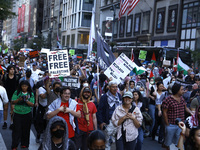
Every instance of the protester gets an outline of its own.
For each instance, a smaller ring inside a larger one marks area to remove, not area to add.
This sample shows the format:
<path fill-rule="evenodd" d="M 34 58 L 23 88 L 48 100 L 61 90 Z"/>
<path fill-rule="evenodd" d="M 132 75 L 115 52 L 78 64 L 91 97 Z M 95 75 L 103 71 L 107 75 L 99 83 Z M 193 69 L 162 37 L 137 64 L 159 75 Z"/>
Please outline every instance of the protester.
<path fill-rule="evenodd" d="M 93 130 L 97 130 L 97 123 L 96 114 L 97 110 L 95 105 L 94 103 L 90 101 L 92 94 L 91 90 L 88 85 L 87 87 L 83 87 L 80 94 L 80 99 L 78 100 L 78 104 L 80 108 L 81 114 L 81 118 L 78 118 L 78 125 L 80 132 L 81 133 L 77 134 L 75 138 L 76 138 L 75 142 L 77 147 L 77 149 L 86 150 L 88 150 L 87 144 L 87 140 L 89 133 L 93 131 Z"/>
<path fill-rule="evenodd" d="M 69 139 L 68 138 L 68 129 L 66 121 L 61 117 L 57 116 L 56 116 L 51 119 L 50 120 L 48 124 L 46 129 L 45 136 L 43 137 L 45 137 L 38 150 L 76 150 L 76 147 L 73 141 Z"/>
<path fill-rule="evenodd" d="M 155 123 L 152 133 L 152 139 L 155 140 L 155 136 L 159 126 L 160 126 L 159 133 L 158 141 L 159 143 L 163 143 L 164 139 L 164 127 L 162 119 L 162 111 L 161 107 L 163 99 L 167 96 L 164 95 L 167 93 L 163 92 L 164 86 L 162 82 L 157 82 L 156 86 L 157 84 L 156 98 L 155 102 L 156 102 L 155 119 Z"/>
<path fill-rule="evenodd" d="M 140 91 L 136 91 L 138 90 L 134 91 L 133 92 L 133 105 L 138 108 L 140 108 L 138 109 L 142 112 L 144 112 L 148 111 L 148 104 L 145 100 L 144 98 L 143 100 L 142 93 L 141 95 Z M 141 150 L 142 148 L 142 146 L 144 138 L 144 134 L 145 126 L 142 126 L 138 128 L 138 135 L 136 145 L 135 150 Z"/>
<path fill-rule="evenodd" d="M 113 81 L 110 81 L 109 84 L 109 89 L 107 93 L 102 96 L 101 95 L 100 102 L 98 107 L 97 116 L 97 120 L 101 130 L 105 130 L 104 131 L 106 138 L 106 150 L 110 150 L 111 145 L 115 142 L 115 136 L 116 130 L 113 125 L 111 121 L 111 118 L 114 111 L 116 107 L 120 105 L 121 103 L 121 95 L 116 91 L 118 91 L 118 87 L 117 82 Z"/>
<path fill-rule="evenodd" d="M 35 106 L 34 105 L 34 95 L 32 92 L 31 87 L 28 81 L 24 80 L 22 81 L 21 81 L 18 88 L 14 93 L 12 97 L 12 102 L 15 106 L 14 105 L 14 110 L 13 125 L 14 123 L 12 134 L 12 148 L 13 150 L 17 149 L 19 143 L 21 142 L 21 148 L 27 148 L 29 147 L 30 129 L 32 120 L 31 107 Z"/>
<path fill-rule="evenodd" d="M 138 128 L 141 126 L 143 118 L 139 108 L 132 105 L 133 98 L 133 94 L 129 91 L 128 91 L 124 93 L 123 98 L 123 103 L 117 107 L 113 113 L 112 118 L 112 122 L 117 128 L 117 134 L 116 149 L 119 150 L 135 150 L 137 138 L 138 136 Z"/>
<path fill-rule="evenodd" d="M 185 120 L 185 110 L 189 113 L 191 114 L 191 112 L 186 106 L 186 104 L 183 98 L 182 99 L 183 92 L 184 94 L 183 86 L 180 85 L 175 83 L 172 88 L 172 91 L 173 95 L 168 97 L 164 100 L 162 104 L 164 121 L 165 123 L 165 137 L 164 144 L 163 146 L 168 149 L 169 149 L 169 147 L 172 143 L 177 144 L 178 142 L 179 136 L 175 136 L 178 135 L 180 135 L 181 130 L 179 128 L 175 123 L 175 121 L 178 117 L 179 118 L 183 121 Z"/>
<path fill-rule="evenodd" d="M 27 69 L 26 72 L 26 73 L 25 77 L 22 77 L 19 81 L 19 83 L 24 80 L 27 80 L 28 81 L 30 85 L 32 90 L 33 90 L 34 82 L 34 81 L 31 77 L 32 72 L 31 69 Z"/>
<path fill-rule="evenodd" d="M 4 84 L 5 89 L 6 89 L 9 101 L 9 102 L 11 102 L 11 100 L 13 94 L 17 88 L 19 83 L 19 80 L 20 76 L 15 74 L 15 67 L 13 65 L 9 65 L 7 68 L 7 73 L 4 75 L 2 80 Z M 2 127 L 2 129 L 6 129 L 7 127 L 7 123 L 8 109 L 9 103 L 8 103 L 4 105 L 4 123 Z M 11 116 L 11 123 L 9 128 L 12 129 L 13 127 L 13 113 L 14 105 L 11 105 L 11 103 L 10 104 L 10 113 L 9 113 Z"/>
<path fill-rule="evenodd" d="M 79 109 L 78 103 L 74 100 L 70 98 L 71 94 L 70 87 L 63 87 L 60 92 L 61 96 L 61 98 L 58 98 L 51 103 L 48 107 L 47 116 L 48 119 L 50 119 L 55 116 L 59 116 L 63 118 L 64 118 L 67 123 L 68 127 L 68 137 L 73 139 L 74 141 L 75 132 L 76 124 L 75 126 L 74 119 L 75 117 L 80 118 L 81 116 L 80 107 Z"/>
<path fill-rule="evenodd" d="M 96 131 L 92 131 L 89 136 L 88 139 L 88 146 L 89 150 L 105 150 L 105 147 L 106 141 L 104 133 L 100 130 L 94 130 Z"/>
<path fill-rule="evenodd" d="M 3 118 L 3 109 L 5 105 L 9 102 L 6 90 L 3 86 L 3 83 L 0 79 L 0 123 Z"/>

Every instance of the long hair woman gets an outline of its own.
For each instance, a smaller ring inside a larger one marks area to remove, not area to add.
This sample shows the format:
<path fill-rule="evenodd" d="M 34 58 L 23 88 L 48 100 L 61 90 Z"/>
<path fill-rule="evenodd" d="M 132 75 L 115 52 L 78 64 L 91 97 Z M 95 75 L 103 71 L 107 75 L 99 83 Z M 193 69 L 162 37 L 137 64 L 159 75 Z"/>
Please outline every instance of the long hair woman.
<path fill-rule="evenodd" d="M 13 121 L 14 125 L 12 133 L 12 150 L 18 149 L 17 148 L 18 146 L 21 141 L 21 148 L 28 148 L 29 146 L 30 130 L 32 118 L 32 113 L 31 115 L 32 108 L 30 108 L 34 106 L 34 95 L 32 92 L 31 87 L 28 81 L 26 80 L 24 80 L 20 82 L 20 83 L 17 90 L 14 93 L 12 97 L 12 104 L 14 104 L 14 116 Z"/>

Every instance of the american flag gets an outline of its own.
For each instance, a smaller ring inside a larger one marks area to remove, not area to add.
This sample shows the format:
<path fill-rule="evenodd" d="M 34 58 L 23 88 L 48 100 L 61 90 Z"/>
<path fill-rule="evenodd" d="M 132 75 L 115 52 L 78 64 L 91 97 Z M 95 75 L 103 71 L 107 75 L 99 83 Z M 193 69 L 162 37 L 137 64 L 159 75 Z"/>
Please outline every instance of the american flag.
<path fill-rule="evenodd" d="M 128 16 L 140 0 L 121 0 L 120 4 L 119 19 L 120 21 L 121 16 L 124 15 L 127 10 L 128 10 L 128 14 L 127 14 Z"/>
<path fill-rule="evenodd" d="M 129 0 L 121 0 L 120 5 L 119 18 L 120 21 L 121 16 L 125 14 L 125 13 L 129 7 Z"/>
<path fill-rule="evenodd" d="M 140 0 L 130 0 L 129 3 L 129 8 L 127 16 L 128 15 L 129 15 L 134 8 Z"/>

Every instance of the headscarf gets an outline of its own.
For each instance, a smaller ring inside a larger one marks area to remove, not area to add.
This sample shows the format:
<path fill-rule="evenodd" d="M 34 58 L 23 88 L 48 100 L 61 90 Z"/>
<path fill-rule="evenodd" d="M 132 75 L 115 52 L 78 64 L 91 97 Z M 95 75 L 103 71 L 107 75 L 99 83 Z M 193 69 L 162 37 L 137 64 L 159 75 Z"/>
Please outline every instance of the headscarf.
<path fill-rule="evenodd" d="M 42 150 L 52 150 L 52 144 L 51 146 L 52 141 L 51 128 L 54 123 L 58 121 L 62 121 L 64 123 L 65 127 L 65 133 L 64 135 L 62 145 L 63 143 L 63 150 L 68 150 L 69 143 L 68 140 L 68 127 L 66 122 L 62 117 L 56 116 L 50 119 L 48 124 L 47 125 L 45 133 L 45 136 L 42 143 Z"/>
<path fill-rule="evenodd" d="M 196 110 L 195 114 L 191 116 L 191 122 L 193 125 L 194 126 L 198 126 L 199 122 L 198 113 L 200 109 L 200 105 L 197 110 L 196 108 Z"/>
<path fill-rule="evenodd" d="M 83 103 L 83 110 L 85 118 L 87 122 L 87 126 L 89 126 L 90 123 L 89 118 L 89 110 L 87 104 L 88 103 L 89 103 L 92 96 L 92 92 L 89 86 L 85 87 L 83 87 L 80 93 L 80 99 Z M 90 89 L 90 93 L 91 93 L 89 98 L 88 99 L 84 99 L 83 96 L 83 92 L 85 88 L 89 88 Z"/>

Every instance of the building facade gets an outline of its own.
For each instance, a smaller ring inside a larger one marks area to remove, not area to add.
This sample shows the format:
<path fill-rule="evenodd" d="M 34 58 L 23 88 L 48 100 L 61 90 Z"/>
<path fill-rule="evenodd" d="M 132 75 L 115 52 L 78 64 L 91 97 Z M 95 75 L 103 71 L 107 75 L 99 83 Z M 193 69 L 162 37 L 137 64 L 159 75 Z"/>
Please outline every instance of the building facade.
<path fill-rule="evenodd" d="M 62 17 L 62 26 L 61 24 L 62 30 L 61 28 L 62 34 L 62 45 L 66 47 L 70 48 L 87 49 L 89 40 L 89 36 L 90 28 L 91 23 L 92 9 L 94 5 L 94 0 L 63 0 Z M 99 12 L 100 0 L 96 0 L 96 24 L 99 24 Z"/>
<path fill-rule="evenodd" d="M 152 46 L 164 46 L 187 49 L 194 50 L 200 48 L 200 32 L 199 28 L 200 24 L 200 2 L 197 0 L 140 0 L 129 16 L 126 14 L 118 21 L 119 7 L 116 5 L 120 5 L 120 0 L 102 0 L 100 10 L 101 10 L 100 17 L 100 30 L 103 36 L 108 42 L 112 40 L 111 36 L 106 36 L 108 31 L 108 17 L 114 18 L 114 14 L 111 10 L 114 5 L 116 8 L 116 15 L 114 23 L 114 29 L 111 33 L 113 32 L 113 40 L 117 46 Z"/>

